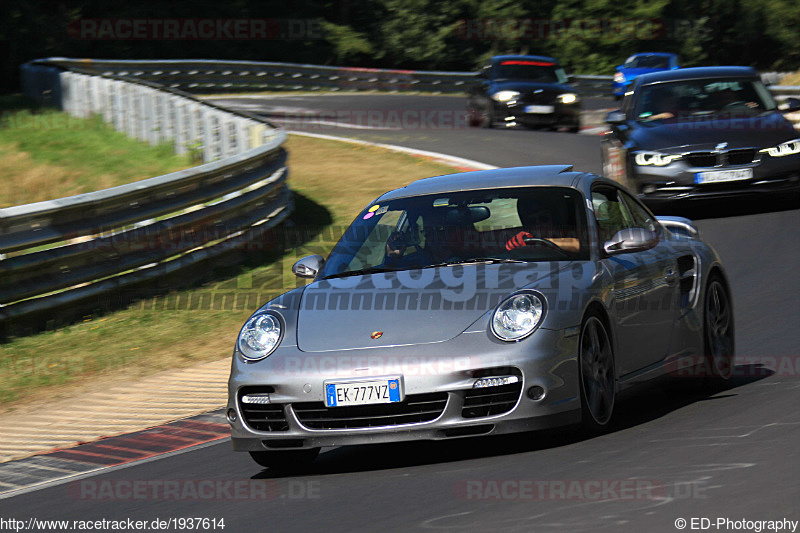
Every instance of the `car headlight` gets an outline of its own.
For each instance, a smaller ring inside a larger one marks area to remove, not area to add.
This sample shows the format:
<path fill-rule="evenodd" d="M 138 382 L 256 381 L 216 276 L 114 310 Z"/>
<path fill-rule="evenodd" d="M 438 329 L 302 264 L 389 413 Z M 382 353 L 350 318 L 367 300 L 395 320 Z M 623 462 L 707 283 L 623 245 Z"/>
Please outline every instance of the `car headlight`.
<path fill-rule="evenodd" d="M 255 361 L 266 357 L 271 354 L 278 345 L 281 339 L 282 333 L 282 328 L 281 321 L 275 316 L 268 313 L 254 315 L 249 318 L 243 327 L 239 335 L 237 343 L 240 352 L 244 358 L 251 361 Z"/>
<path fill-rule="evenodd" d="M 519 97 L 520 93 L 516 91 L 502 90 L 492 95 L 493 99 L 499 102 L 507 102 L 515 99 Z"/>
<path fill-rule="evenodd" d="M 774 147 L 766 148 L 759 151 L 765 152 L 774 157 L 781 157 L 800 153 L 800 139 L 794 139 L 780 144 Z"/>
<path fill-rule="evenodd" d="M 666 154 L 658 152 L 646 151 L 641 151 L 636 154 L 634 160 L 637 165 L 642 166 L 659 166 L 659 167 L 668 165 L 674 161 L 681 159 L 681 155 L 675 154 Z"/>
<path fill-rule="evenodd" d="M 617 83 L 621 83 L 625 82 L 625 76 L 624 74 L 620 72 L 616 72 L 613 77 L 613 81 Z"/>
<path fill-rule="evenodd" d="M 491 324 L 492 332 L 500 339 L 506 341 L 519 341 L 531 334 L 540 324 L 544 316 L 545 306 L 543 299 L 533 293 L 519 293 L 508 298 L 499 305 L 492 316 Z"/>
<path fill-rule="evenodd" d="M 574 103 L 578 101 L 578 95 L 573 93 L 566 93 L 558 95 L 559 101 L 563 104 L 570 104 Z"/>

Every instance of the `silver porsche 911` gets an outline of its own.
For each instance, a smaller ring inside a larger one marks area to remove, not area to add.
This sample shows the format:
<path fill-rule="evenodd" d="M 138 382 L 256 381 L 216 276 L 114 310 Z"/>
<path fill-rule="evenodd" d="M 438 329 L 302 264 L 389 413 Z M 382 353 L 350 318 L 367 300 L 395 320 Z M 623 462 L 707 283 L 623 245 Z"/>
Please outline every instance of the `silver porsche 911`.
<path fill-rule="evenodd" d="M 613 181 L 561 165 L 476 171 L 422 179 L 378 197 L 358 215 L 326 260 L 319 255 L 302 258 L 292 267 L 295 275 L 314 280 L 265 304 L 245 322 L 234 348 L 227 414 L 235 450 L 248 451 L 259 465 L 280 468 L 313 460 L 321 447 L 425 439 L 444 439 L 508 433 L 579 423 L 591 432 L 602 431 L 612 418 L 618 393 L 634 384 L 683 369 L 705 367 L 712 380 L 724 380 L 731 374 L 734 349 L 733 308 L 726 274 L 715 251 L 701 240 L 691 220 L 675 217 L 654 217 L 640 202 Z"/>

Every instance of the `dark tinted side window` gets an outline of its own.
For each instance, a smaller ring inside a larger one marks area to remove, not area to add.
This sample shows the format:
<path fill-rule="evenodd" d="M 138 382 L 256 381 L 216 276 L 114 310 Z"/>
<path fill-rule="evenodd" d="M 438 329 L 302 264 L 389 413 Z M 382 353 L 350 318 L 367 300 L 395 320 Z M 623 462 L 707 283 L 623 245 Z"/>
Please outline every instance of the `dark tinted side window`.
<path fill-rule="evenodd" d="M 635 227 L 645 229 L 652 231 L 657 231 L 658 227 L 658 223 L 652 215 L 637 201 L 627 193 L 620 191 L 619 194 L 622 198 L 632 217 Z"/>
<path fill-rule="evenodd" d="M 624 205 L 619 200 L 616 189 L 611 187 L 604 187 L 592 190 L 592 201 L 593 209 L 599 232 L 599 239 L 601 244 L 609 240 L 619 231 L 623 229 L 633 227 L 634 222 Z"/>

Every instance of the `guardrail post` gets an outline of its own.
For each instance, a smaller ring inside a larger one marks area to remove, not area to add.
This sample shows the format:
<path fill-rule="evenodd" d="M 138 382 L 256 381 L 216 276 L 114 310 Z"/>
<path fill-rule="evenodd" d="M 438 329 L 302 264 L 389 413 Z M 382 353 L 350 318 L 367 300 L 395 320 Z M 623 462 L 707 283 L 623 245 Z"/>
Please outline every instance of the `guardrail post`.
<path fill-rule="evenodd" d="M 151 128 L 150 145 L 157 145 L 161 140 L 164 133 L 163 130 L 163 124 L 164 120 L 163 113 L 162 98 L 157 91 L 150 91 L 150 98 L 152 115 L 151 122 Z"/>
<path fill-rule="evenodd" d="M 228 153 L 228 148 L 230 141 L 230 131 L 228 127 L 229 122 L 228 117 L 222 114 L 216 114 L 218 129 L 219 146 L 218 155 L 222 157 L 227 157 Z"/>
<path fill-rule="evenodd" d="M 146 101 L 146 91 L 142 86 L 137 86 L 136 92 L 138 93 L 137 106 L 138 115 L 137 132 L 136 136 L 140 141 L 147 142 L 148 117 L 148 111 Z"/>
<path fill-rule="evenodd" d="M 214 141 L 213 121 L 212 112 L 203 108 L 200 113 L 201 117 L 200 123 L 201 125 L 201 137 L 203 141 L 203 152 L 204 162 L 209 162 L 214 159 L 215 153 L 213 145 Z"/>
<path fill-rule="evenodd" d="M 176 154 L 183 154 L 187 152 L 187 146 L 189 142 L 189 127 L 188 123 L 189 117 L 189 105 L 180 99 L 176 99 L 174 103 L 175 117 L 174 149 Z"/>

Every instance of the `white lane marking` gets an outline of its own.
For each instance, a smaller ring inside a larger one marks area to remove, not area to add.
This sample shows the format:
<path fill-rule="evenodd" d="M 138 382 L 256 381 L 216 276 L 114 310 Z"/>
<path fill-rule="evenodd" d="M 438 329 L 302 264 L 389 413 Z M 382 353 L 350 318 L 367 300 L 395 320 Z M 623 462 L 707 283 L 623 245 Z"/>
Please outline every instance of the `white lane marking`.
<path fill-rule="evenodd" d="M 322 120 L 309 119 L 305 125 L 309 127 L 326 126 L 350 129 L 373 130 L 384 130 L 397 131 L 404 129 L 401 127 L 382 127 L 362 125 L 343 122 L 334 122 Z M 284 125 L 286 121 L 280 118 L 271 118 L 270 120 L 274 123 L 280 125 Z M 290 132 L 294 130 L 286 130 Z M 302 116 L 299 120 L 302 121 Z"/>
<path fill-rule="evenodd" d="M 743 428 L 751 428 L 743 433 L 731 434 L 719 434 L 704 436 L 692 436 L 650 440 L 651 443 L 656 442 L 682 441 L 689 440 L 723 439 L 738 438 L 747 438 L 760 431 L 769 428 L 780 426 L 795 426 L 800 425 L 800 422 L 775 422 L 757 426 L 740 426 Z M 716 431 L 714 432 L 740 429 L 737 427 L 735 428 L 726 428 L 706 429 L 706 431 Z"/>
<path fill-rule="evenodd" d="M 580 130 L 579 134 L 594 135 L 602 135 L 610 131 L 607 127 L 603 126 L 598 126 L 596 127 L 591 127 Z"/>
<path fill-rule="evenodd" d="M 436 152 L 414 149 L 396 145 L 378 143 L 343 137 L 292 130 L 287 130 L 287 133 L 303 136 L 344 142 L 368 146 L 378 147 L 397 152 L 405 153 L 427 157 L 462 166 L 474 168 L 478 170 L 487 170 L 500 168 L 496 166 L 468 159 Z"/>

